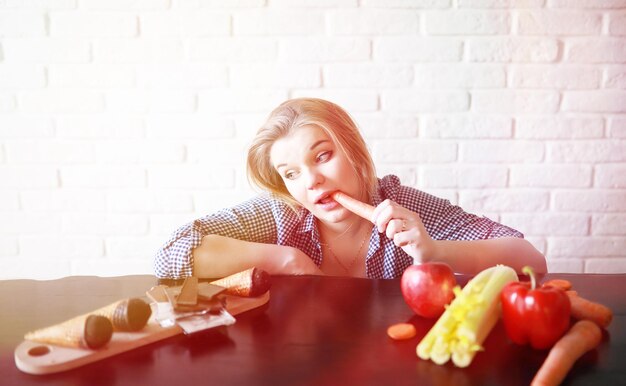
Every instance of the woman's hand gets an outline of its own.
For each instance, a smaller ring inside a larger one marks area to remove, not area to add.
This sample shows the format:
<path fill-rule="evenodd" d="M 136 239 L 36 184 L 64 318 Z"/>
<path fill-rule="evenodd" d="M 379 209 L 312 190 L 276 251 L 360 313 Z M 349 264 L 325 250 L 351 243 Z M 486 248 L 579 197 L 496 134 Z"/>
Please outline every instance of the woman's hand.
<path fill-rule="evenodd" d="M 281 249 L 280 257 L 271 263 L 274 272 L 269 273 L 292 275 L 323 275 L 323 273 L 319 267 L 314 263 L 312 259 L 299 249 L 292 247 L 276 246 Z"/>
<path fill-rule="evenodd" d="M 387 199 L 375 208 L 373 215 L 373 221 L 380 233 L 384 233 L 388 238 L 393 240 L 395 244 L 413 258 L 415 263 L 423 263 L 435 259 L 437 244 L 428 234 L 418 214 L 410 210 L 403 207 L 391 200 Z"/>

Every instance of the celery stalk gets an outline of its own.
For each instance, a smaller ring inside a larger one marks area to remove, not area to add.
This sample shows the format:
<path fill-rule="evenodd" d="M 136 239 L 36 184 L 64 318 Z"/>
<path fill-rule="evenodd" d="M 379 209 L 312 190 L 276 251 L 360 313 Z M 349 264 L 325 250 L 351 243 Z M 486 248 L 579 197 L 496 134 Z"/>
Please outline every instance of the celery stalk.
<path fill-rule="evenodd" d="M 455 288 L 455 298 L 430 330 L 417 346 L 416 352 L 420 358 L 426 360 L 430 359 L 437 364 L 445 364 L 450 358 L 457 367 L 468 367 L 478 351 L 482 350 L 482 344 L 496 323 L 500 315 L 500 292 L 505 285 L 518 279 L 517 275 L 512 268 L 502 265 L 498 265 L 482 271 L 467 283 L 463 289 Z"/>

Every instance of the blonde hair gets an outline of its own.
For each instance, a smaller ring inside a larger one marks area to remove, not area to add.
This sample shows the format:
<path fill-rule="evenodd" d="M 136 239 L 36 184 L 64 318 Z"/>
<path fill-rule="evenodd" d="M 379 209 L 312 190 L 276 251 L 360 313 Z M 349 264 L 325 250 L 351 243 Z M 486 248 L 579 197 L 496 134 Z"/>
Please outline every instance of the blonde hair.
<path fill-rule="evenodd" d="M 377 188 L 377 178 L 373 161 L 364 141 L 356 125 L 347 112 L 339 106 L 331 102 L 315 98 L 296 98 L 284 102 L 272 111 L 264 125 L 259 129 L 248 151 L 247 160 L 247 172 L 249 181 L 254 185 L 273 194 L 295 210 L 300 206 L 288 191 L 281 177 L 271 164 L 270 157 L 270 150 L 275 141 L 286 136 L 294 130 L 306 126 L 315 126 L 325 131 L 333 141 L 346 156 L 354 171 L 362 191 L 366 193 L 368 202 Z"/>

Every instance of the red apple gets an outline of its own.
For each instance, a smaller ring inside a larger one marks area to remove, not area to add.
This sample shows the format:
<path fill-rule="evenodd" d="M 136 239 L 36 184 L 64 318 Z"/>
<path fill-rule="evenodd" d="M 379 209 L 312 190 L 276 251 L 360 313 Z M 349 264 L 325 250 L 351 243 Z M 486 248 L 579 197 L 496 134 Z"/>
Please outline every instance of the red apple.
<path fill-rule="evenodd" d="M 401 291 L 405 301 L 410 308 L 417 314 L 423 317 L 432 318 L 440 316 L 445 309 L 445 305 L 450 303 L 454 297 L 453 289 L 457 284 L 455 276 L 450 266 L 444 263 L 436 262 L 431 262 L 418 265 L 413 265 L 407 268 L 404 272 L 401 279 Z"/>

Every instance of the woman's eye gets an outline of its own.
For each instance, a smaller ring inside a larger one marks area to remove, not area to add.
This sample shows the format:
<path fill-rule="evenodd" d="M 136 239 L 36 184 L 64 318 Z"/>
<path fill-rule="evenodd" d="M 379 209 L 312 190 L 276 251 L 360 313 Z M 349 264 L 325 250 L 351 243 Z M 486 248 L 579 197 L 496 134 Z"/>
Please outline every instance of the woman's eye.
<path fill-rule="evenodd" d="M 328 160 L 331 157 L 332 153 L 331 151 L 327 151 L 319 154 L 316 159 L 318 163 L 319 162 L 324 162 Z"/>
<path fill-rule="evenodd" d="M 297 175 L 297 173 L 293 171 L 289 171 L 284 174 L 284 175 L 286 179 L 294 179 Z"/>

